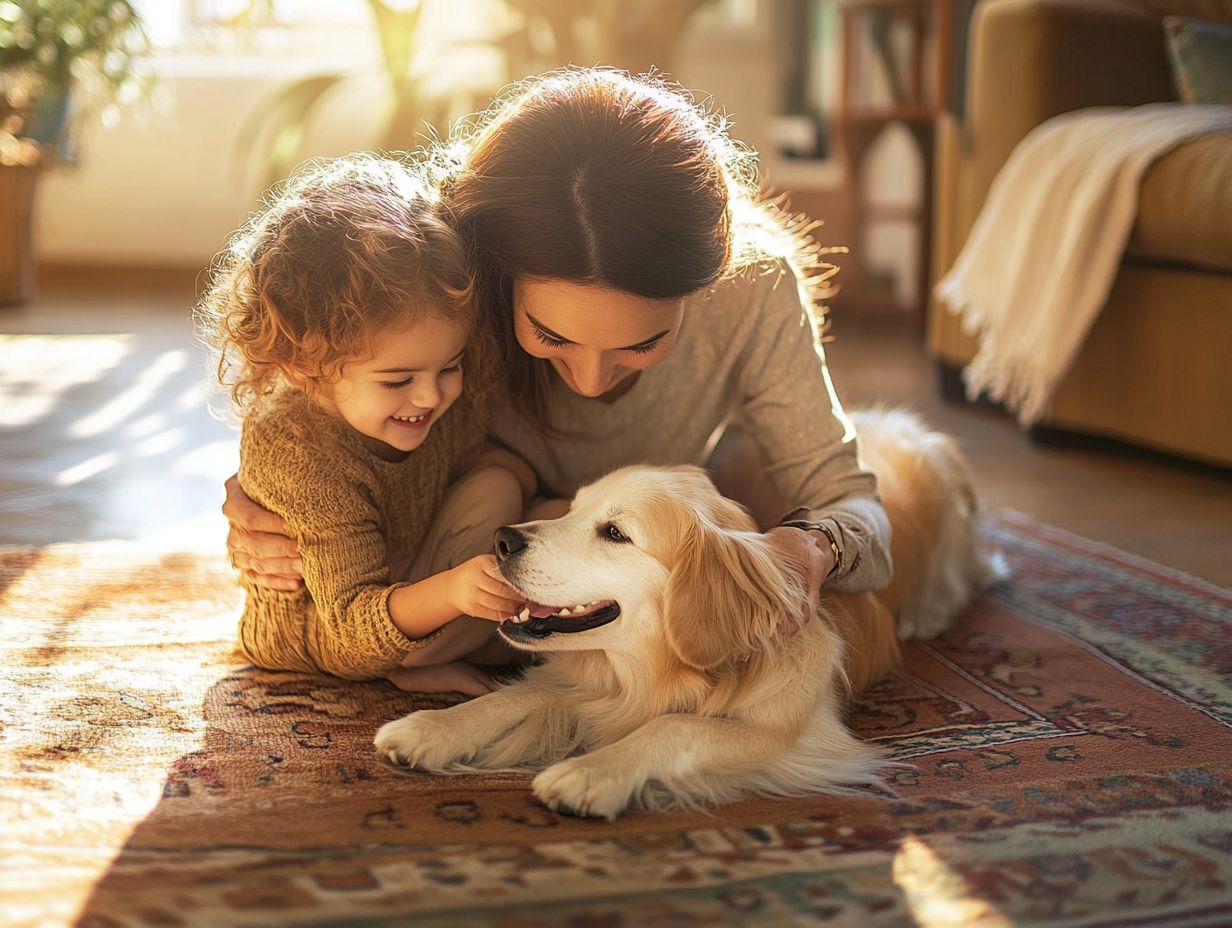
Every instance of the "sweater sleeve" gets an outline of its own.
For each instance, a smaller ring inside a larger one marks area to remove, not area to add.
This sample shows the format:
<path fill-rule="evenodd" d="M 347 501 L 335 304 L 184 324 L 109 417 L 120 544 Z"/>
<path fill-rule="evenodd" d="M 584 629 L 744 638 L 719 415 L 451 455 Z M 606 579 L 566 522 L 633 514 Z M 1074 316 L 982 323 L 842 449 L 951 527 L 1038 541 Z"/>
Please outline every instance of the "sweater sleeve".
<path fill-rule="evenodd" d="M 410 652 L 437 635 L 411 640 L 394 625 L 388 606 L 389 595 L 402 584 L 391 584 L 388 557 L 376 501 L 362 464 L 343 453 L 319 449 L 266 423 L 264 427 L 245 428 L 241 443 L 240 481 L 248 496 L 285 519 L 300 548 L 306 590 L 312 599 L 302 612 L 302 630 L 297 635 L 280 628 L 252 629 L 252 622 L 287 622 L 288 610 L 270 609 L 250 619 L 246 638 L 269 641 L 292 640 L 319 670 L 352 680 L 384 676 Z"/>
<path fill-rule="evenodd" d="M 859 462 L 856 430 L 838 401 L 812 317 L 805 308 L 807 299 L 794 272 L 783 262 L 757 281 L 761 301 L 752 317 L 753 327 L 739 376 L 742 412 L 764 455 L 772 481 L 787 504 L 806 508 L 808 521 L 826 521 L 843 553 L 839 570 L 826 582 L 826 589 L 853 592 L 883 588 L 891 579 L 890 524 L 877 492 L 875 476 Z"/>

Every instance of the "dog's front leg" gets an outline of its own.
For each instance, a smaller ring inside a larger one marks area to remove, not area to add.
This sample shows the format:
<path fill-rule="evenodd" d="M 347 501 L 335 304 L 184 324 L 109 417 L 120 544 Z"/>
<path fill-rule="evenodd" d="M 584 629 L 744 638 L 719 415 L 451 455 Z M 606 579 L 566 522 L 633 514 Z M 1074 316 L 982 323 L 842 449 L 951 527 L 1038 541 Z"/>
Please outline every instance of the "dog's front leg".
<path fill-rule="evenodd" d="M 378 730 L 375 739 L 376 749 L 395 763 L 431 772 L 443 772 L 452 767 L 474 763 L 481 766 L 495 766 L 483 763 L 484 749 L 532 718 L 551 710 L 552 690 L 521 681 L 470 701 L 445 709 L 416 711 L 398 720 L 387 723 Z M 514 766 L 523 759 L 519 758 L 499 766 Z"/>
<path fill-rule="evenodd" d="M 790 738 L 740 720 L 676 714 L 657 717 L 619 741 L 580 756 L 563 760 L 540 773 L 531 784 L 535 795 L 550 808 L 612 820 L 638 796 L 649 782 L 656 781 L 676 798 L 703 802 L 716 792 L 707 788 L 707 778 L 728 778 L 760 768 L 768 759 L 789 746 Z"/>

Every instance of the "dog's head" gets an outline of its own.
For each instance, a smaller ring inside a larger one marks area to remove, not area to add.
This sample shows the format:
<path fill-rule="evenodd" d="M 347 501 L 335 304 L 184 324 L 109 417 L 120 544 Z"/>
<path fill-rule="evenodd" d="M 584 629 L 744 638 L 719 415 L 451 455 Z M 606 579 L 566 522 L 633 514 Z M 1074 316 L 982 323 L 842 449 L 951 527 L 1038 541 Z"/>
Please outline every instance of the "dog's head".
<path fill-rule="evenodd" d="M 594 650 L 641 655 L 650 642 L 661 641 L 686 665 L 705 670 L 746 656 L 774 639 L 780 618 L 797 611 L 804 595 L 801 579 L 783 566 L 746 511 L 720 495 L 702 470 L 692 467 L 624 467 L 579 491 L 566 517 L 499 529 L 495 550 L 504 579 L 530 599 L 524 620 L 503 622 L 499 631 L 508 642 L 528 650 Z"/>

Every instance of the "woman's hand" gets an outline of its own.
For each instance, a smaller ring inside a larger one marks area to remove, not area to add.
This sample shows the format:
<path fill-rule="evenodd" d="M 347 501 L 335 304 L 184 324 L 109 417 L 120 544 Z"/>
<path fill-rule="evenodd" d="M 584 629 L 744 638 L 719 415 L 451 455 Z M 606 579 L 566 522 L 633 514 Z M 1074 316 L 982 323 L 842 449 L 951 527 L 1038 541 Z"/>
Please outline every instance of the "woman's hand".
<path fill-rule="evenodd" d="M 289 531 L 283 519 L 252 501 L 243 491 L 235 475 L 226 481 L 226 498 L 221 511 L 230 523 L 227 545 L 231 563 L 256 585 L 268 589 L 283 591 L 297 591 L 303 584 L 303 566 L 296 541 L 289 536 Z"/>
<path fill-rule="evenodd" d="M 450 602 L 459 614 L 479 617 L 495 621 L 503 621 L 515 615 L 525 602 L 525 598 L 505 583 L 500 575 L 495 556 L 486 554 L 474 557 L 447 571 L 448 580 L 447 593 Z"/>
<path fill-rule="evenodd" d="M 819 601 L 822 584 L 836 566 L 833 550 L 809 532 L 799 528 L 779 525 L 766 532 L 766 537 L 786 560 L 799 571 L 805 582 L 807 599 L 796 617 L 786 617 L 780 624 L 779 632 L 786 635 L 793 635 L 811 619 Z"/>

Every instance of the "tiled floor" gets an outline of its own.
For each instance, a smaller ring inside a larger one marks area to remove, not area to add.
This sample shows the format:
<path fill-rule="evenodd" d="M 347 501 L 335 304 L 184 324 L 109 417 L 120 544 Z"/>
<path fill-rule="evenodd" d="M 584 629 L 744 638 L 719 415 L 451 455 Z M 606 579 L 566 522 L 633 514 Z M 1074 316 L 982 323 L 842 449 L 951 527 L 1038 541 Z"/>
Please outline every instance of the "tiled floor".
<path fill-rule="evenodd" d="M 235 470 L 235 432 L 205 409 L 205 357 L 193 341 L 187 315 L 194 293 L 193 274 L 71 276 L 45 282 L 39 298 L 24 307 L 0 309 L 0 486 L 0 544 L 35 544 L 108 538 L 141 538 L 176 547 L 221 547 L 226 528 L 218 512 L 222 480 Z M 937 399 L 932 368 L 910 328 L 838 317 L 827 351 L 844 404 L 852 408 L 880 402 L 912 406 L 960 439 L 972 459 L 986 501 L 991 507 L 1010 506 L 1045 521 L 1182 569 L 1225 586 L 1232 586 L 1232 475 L 1136 454 L 1038 447 L 1030 443 L 1008 418 L 993 410 L 944 404 Z"/>

